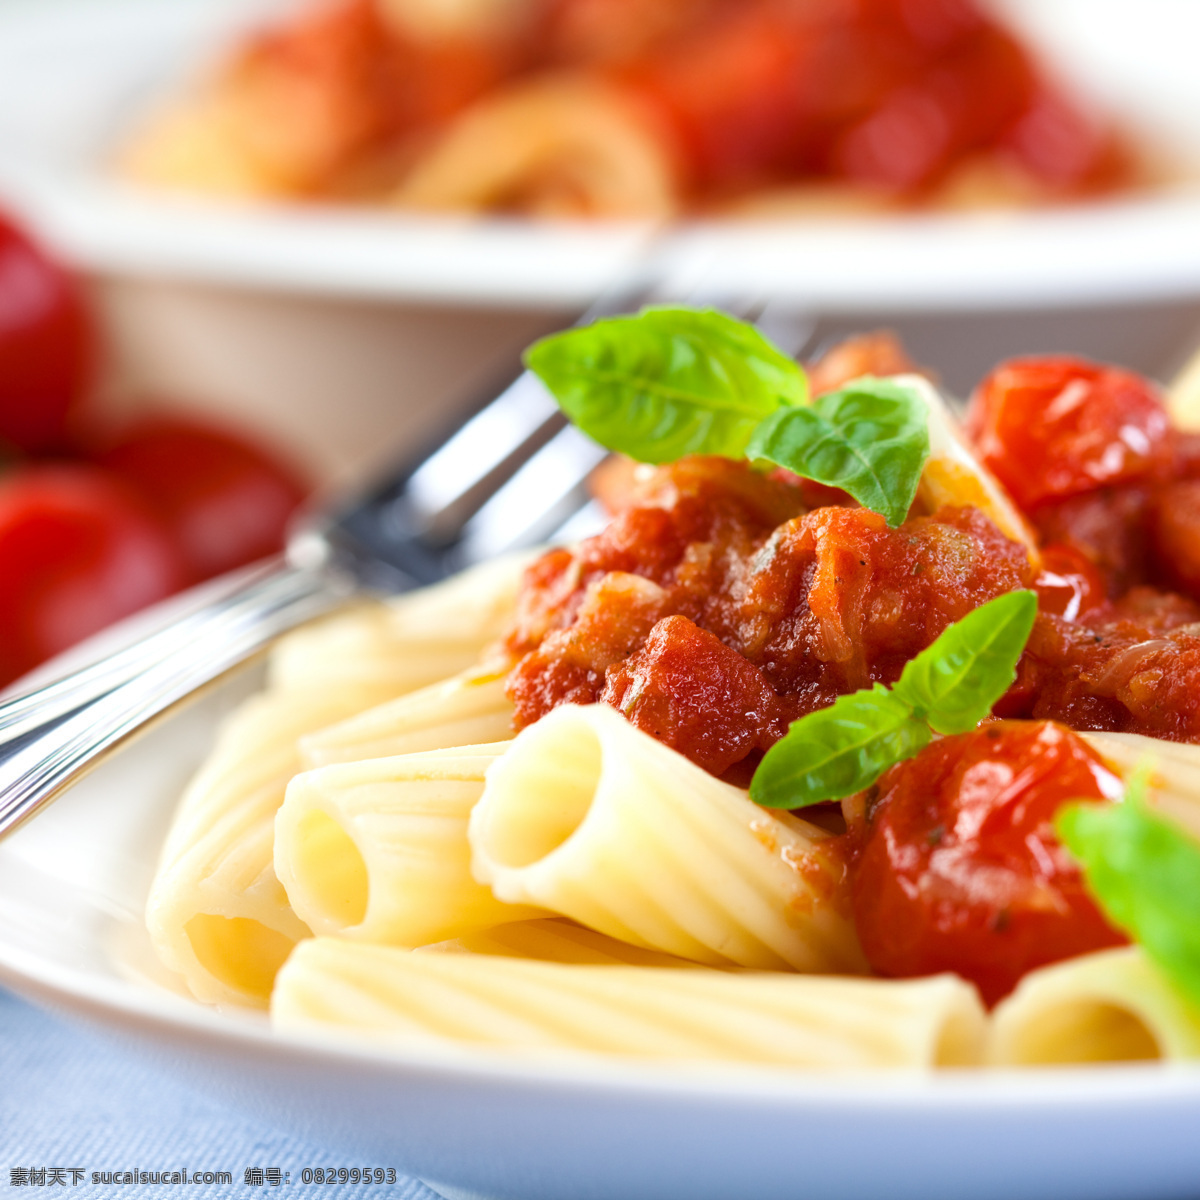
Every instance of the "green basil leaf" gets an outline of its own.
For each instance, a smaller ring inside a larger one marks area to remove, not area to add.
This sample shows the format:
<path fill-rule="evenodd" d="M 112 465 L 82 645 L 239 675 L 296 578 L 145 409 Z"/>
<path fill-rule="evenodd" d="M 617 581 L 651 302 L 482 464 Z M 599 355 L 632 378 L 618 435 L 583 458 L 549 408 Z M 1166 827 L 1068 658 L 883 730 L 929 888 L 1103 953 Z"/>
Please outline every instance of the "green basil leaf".
<path fill-rule="evenodd" d="M 1087 886 L 1109 919 L 1133 938 L 1191 1002 L 1200 1007 L 1200 844 L 1174 825 L 1152 814 L 1143 801 L 1144 779 L 1134 778 L 1127 787 L 1124 804 L 1077 803 L 1061 808 L 1054 823 L 1062 841 L 1083 866 Z"/>
<path fill-rule="evenodd" d="M 907 664 L 892 691 L 941 734 L 965 733 L 982 721 L 1013 682 L 1017 663 L 1030 635 L 1037 612 L 1036 594 L 1030 591 L 1017 591 L 994 598 L 946 629 L 934 643 Z"/>
<path fill-rule="evenodd" d="M 840 697 L 833 705 L 793 722 L 787 734 L 767 752 L 751 780 L 750 798 L 764 807 L 796 808 L 849 796 L 875 782 L 889 766 L 915 755 L 932 740 L 927 723 L 914 718 L 909 707 L 878 683 L 873 689 Z"/>
<path fill-rule="evenodd" d="M 540 340 L 526 352 L 525 363 L 545 384 L 572 422 L 601 445 L 647 463 L 671 462 L 693 453 L 741 458 L 758 423 L 781 406 L 805 404 L 808 395 L 806 378 L 800 366 L 772 345 L 754 327 L 716 311 L 648 307 L 636 316 L 611 318 Z"/>
<path fill-rule="evenodd" d="M 769 415 L 757 429 L 746 451 L 750 458 L 766 460 L 806 478 L 845 490 L 865 507 L 881 514 L 893 528 L 903 522 L 911 506 L 930 450 L 927 406 L 917 390 L 898 383 L 866 376 L 835 392 L 818 397 L 809 407 L 780 409 Z"/>

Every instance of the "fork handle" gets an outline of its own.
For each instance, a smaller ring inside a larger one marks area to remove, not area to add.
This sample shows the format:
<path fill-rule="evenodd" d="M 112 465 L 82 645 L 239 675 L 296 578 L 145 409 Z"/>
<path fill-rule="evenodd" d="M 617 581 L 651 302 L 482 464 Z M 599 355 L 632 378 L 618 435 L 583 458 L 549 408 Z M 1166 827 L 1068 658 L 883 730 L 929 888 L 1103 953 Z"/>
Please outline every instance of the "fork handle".
<path fill-rule="evenodd" d="M 34 691 L 0 704 L 0 839 L 12 831 L 93 766 L 112 749 L 199 688 L 256 654 L 282 633 L 345 602 L 353 589 L 349 579 L 327 564 L 296 566 L 281 560 L 258 571 L 242 585 L 178 619 L 146 640 Z"/>

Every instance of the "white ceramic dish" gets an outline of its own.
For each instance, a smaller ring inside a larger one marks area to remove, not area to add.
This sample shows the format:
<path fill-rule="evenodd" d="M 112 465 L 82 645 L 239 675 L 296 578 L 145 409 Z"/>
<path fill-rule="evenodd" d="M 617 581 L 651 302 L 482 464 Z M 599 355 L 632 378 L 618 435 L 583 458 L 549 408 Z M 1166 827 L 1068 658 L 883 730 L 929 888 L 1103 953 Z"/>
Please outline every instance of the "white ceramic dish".
<path fill-rule="evenodd" d="M 125 187 L 106 170 L 112 148 L 139 113 L 186 78 L 238 29 L 276 0 L 5 0 L 0 6 L 0 194 L 26 211 L 62 249 L 91 270 L 256 288 L 303 290 L 327 295 L 551 308 L 580 305 L 664 241 L 684 277 L 700 271 L 734 287 L 751 283 L 793 296 L 818 310 L 914 309 L 1060 304 L 1196 294 L 1200 289 L 1200 192 L 1194 187 L 1080 209 L 986 216 L 940 215 L 751 226 L 707 225 L 666 233 L 642 226 L 419 218 L 365 211 L 246 208 L 176 199 Z M 1188 157 L 1200 157 L 1200 84 L 1189 53 L 1200 32 L 1200 10 L 1183 0 L 1004 0 L 1005 6 L 1088 87 Z"/>
<path fill-rule="evenodd" d="M 405 1056 L 338 1041 L 310 1042 L 273 1036 L 261 1015 L 207 1010 L 171 990 L 157 972 L 139 919 L 157 848 L 182 783 L 204 753 L 217 717 L 257 682 L 250 671 L 169 720 L 114 758 L 0 847 L 0 980 L 35 1000 L 101 1028 L 168 1065 L 175 1076 L 319 1143 L 429 1179 L 449 1196 L 484 1196 L 517 1200 L 587 1200 L 813 1196 L 1033 1200 L 1183 1197 L 1200 1191 L 1200 1068 L 1133 1067 L 994 1074 L 824 1076 L 713 1068 L 668 1069 L 600 1062 L 487 1058 L 467 1051 Z"/>

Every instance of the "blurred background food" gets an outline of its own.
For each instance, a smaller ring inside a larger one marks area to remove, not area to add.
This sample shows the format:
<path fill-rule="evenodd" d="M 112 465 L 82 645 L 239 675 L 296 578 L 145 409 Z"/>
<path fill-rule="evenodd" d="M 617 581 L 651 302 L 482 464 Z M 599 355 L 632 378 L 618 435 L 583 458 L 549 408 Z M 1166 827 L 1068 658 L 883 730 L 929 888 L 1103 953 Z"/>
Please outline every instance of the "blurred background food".
<path fill-rule="evenodd" d="M 230 49 L 208 77 L 160 111 L 123 147 L 122 168 L 144 183 L 217 194 L 357 201 L 424 210 L 655 218 L 706 210 L 748 214 L 862 211 L 893 204 L 976 205 L 1044 203 L 1132 186 L 1148 177 L 1133 141 L 1119 137 L 1111 121 L 1060 85 L 1019 39 L 975 0 L 309 0 Z"/>
<path fill-rule="evenodd" d="M 0 554 L 21 565 L 0 582 L 0 613 L 15 648 L 0 655 L 5 680 L 121 612 L 279 546 L 286 515 L 308 488 L 352 484 L 412 450 L 506 380 L 526 343 L 574 318 L 605 289 L 649 270 L 693 302 L 749 293 L 770 297 L 793 342 L 812 356 L 856 331 L 890 328 L 949 391 L 963 397 L 994 363 L 1017 354 L 1075 352 L 1168 379 L 1200 338 L 1200 78 L 1193 68 L 1200 7 L 1186 0 L 769 0 L 0 0 L 0 203 L 45 249 L 5 224 L 0 246 L 0 434 L 11 468 L 0 481 Z M 55 533 L 19 534 L 33 518 Z"/>
<path fill-rule="evenodd" d="M 0 687 L 117 620 L 186 587 L 281 551 L 287 522 L 307 492 L 302 477 L 275 452 L 264 449 L 235 429 L 165 411 L 122 421 L 96 404 L 95 383 L 101 344 L 88 299 L 75 280 L 11 222 L 0 217 L 0 447 L 5 459 L 0 481 Z"/>

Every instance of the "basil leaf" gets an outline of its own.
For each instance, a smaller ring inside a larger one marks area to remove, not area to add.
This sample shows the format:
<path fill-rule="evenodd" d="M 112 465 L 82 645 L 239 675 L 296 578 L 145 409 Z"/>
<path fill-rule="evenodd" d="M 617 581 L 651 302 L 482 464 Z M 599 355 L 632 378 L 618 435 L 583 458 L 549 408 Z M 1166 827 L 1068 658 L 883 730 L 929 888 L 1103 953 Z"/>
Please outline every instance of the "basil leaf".
<path fill-rule="evenodd" d="M 804 405 L 808 396 L 806 376 L 798 364 L 773 346 L 754 327 L 716 311 L 649 307 L 636 316 L 611 318 L 540 340 L 526 352 L 525 363 L 544 382 L 572 423 L 602 445 L 646 463 L 670 462 L 694 453 L 741 458 L 758 423 L 783 405 Z"/>
<path fill-rule="evenodd" d="M 1108 805 L 1080 803 L 1061 808 L 1054 823 L 1061 839 L 1083 866 L 1088 888 L 1111 921 L 1130 935 L 1191 1002 L 1200 1007 L 1200 845 L 1177 827 L 1152 814 L 1143 801 L 1144 779 L 1134 778 L 1127 787 L 1125 803 Z"/>
<path fill-rule="evenodd" d="M 938 639 L 906 665 L 893 691 L 940 734 L 966 733 L 984 719 L 1014 680 L 1016 665 L 1028 640 L 1037 612 L 1037 598 L 1032 591 L 1017 591 L 994 598 L 946 629 Z"/>
<path fill-rule="evenodd" d="M 817 482 L 845 490 L 865 507 L 882 514 L 893 528 L 903 523 L 914 499 L 930 449 L 927 406 L 917 390 L 892 381 L 865 376 L 839 391 L 820 396 L 809 407 L 779 409 L 767 417 L 752 436 L 746 453 L 753 459 L 763 459 Z"/>
<path fill-rule="evenodd" d="M 871 689 L 840 697 L 833 705 L 795 721 L 786 735 L 767 752 L 751 780 L 750 798 L 764 807 L 797 808 L 854 794 L 876 781 L 888 767 L 919 752 L 932 738 L 926 722 L 914 718 L 909 707 L 880 684 Z"/>

